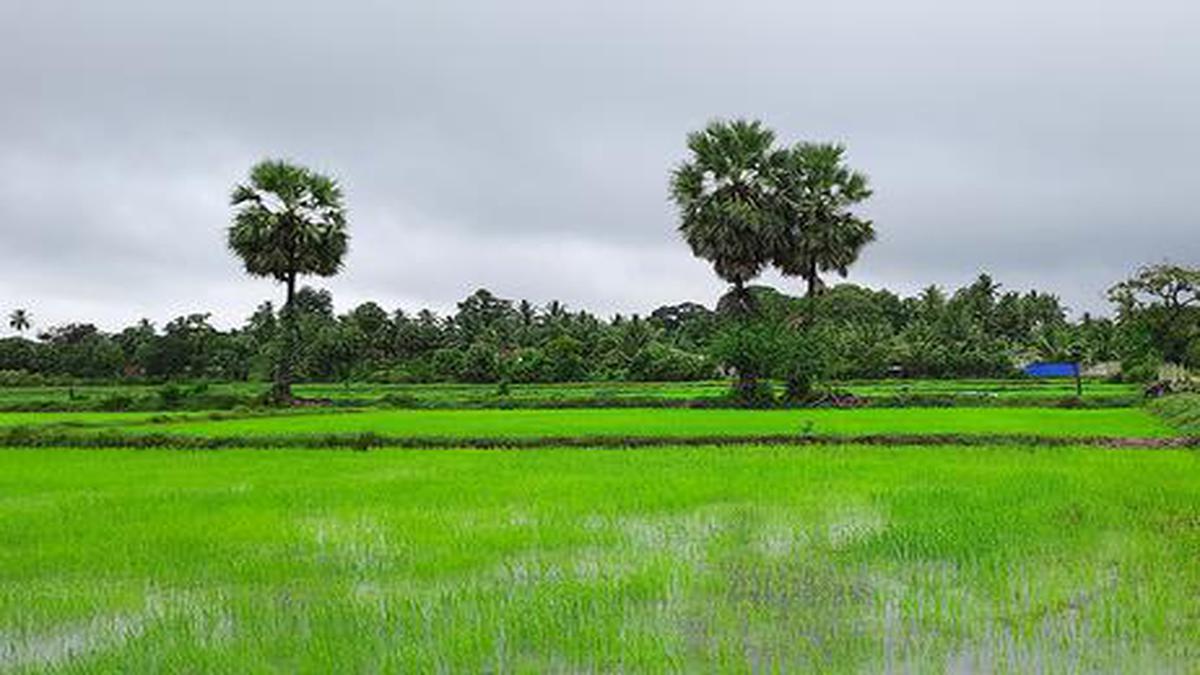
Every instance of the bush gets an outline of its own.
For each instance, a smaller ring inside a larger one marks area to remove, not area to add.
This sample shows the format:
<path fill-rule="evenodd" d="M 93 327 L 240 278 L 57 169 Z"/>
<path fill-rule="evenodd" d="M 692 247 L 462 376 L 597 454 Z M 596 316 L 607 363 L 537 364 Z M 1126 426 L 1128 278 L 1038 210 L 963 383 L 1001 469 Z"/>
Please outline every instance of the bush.
<path fill-rule="evenodd" d="M 463 381 L 473 383 L 490 383 L 499 380 L 499 358 L 495 348 L 484 343 L 477 342 L 468 349 L 462 360 L 459 377 Z"/>
<path fill-rule="evenodd" d="M 773 405 L 774 397 L 770 385 L 759 383 L 763 379 L 769 377 L 776 358 L 777 332 L 775 327 L 763 321 L 737 321 L 728 326 L 717 335 L 713 347 L 713 354 L 723 367 L 733 372 L 736 377 L 732 398 L 741 405 L 760 407 L 769 399 Z"/>
<path fill-rule="evenodd" d="M 127 395 L 115 394 L 100 400 L 97 405 L 98 409 L 104 411 L 125 411 L 131 409 L 134 405 L 135 401 L 133 397 Z"/>
<path fill-rule="evenodd" d="M 174 384 L 167 384 L 159 389 L 157 393 L 159 400 L 160 406 L 165 409 L 170 409 L 178 407 L 186 396 L 185 392 L 181 388 Z"/>
<path fill-rule="evenodd" d="M 774 407 L 776 403 L 774 388 L 770 381 L 761 379 L 744 380 L 740 379 L 734 383 L 732 397 L 734 403 L 740 407 L 755 408 L 767 408 Z"/>
<path fill-rule="evenodd" d="M 829 365 L 829 357 L 822 344 L 821 338 L 806 330 L 799 329 L 781 333 L 776 341 L 775 360 L 772 371 L 773 376 L 784 381 L 785 385 L 784 399 L 789 403 L 807 403 L 814 399 L 817 384 L 827 376 Z"/>
<path fill-rule="evenodd" d="M 460 350 L 452 348 L 443 348 L 437 350 L 433 353 L 432 368 L 434 376 L 441 381 L 455 381 L 459 378 L 463 368 L 464 356 Z"/>
<path fill-rule="evenodd" d="M 695 354 L 655 342 L 645 346 L 636 353 L 628 366 L 627 375 L 630 379 L 640 381 L 687 381 L 711 379 L 716 373 L 716 368 L 710 359 L 703 355 Z"/>
<path fill-rule="evenodd" d="M 44 376 L 39 373 L 31 373 L 25 370 L 0 370 L 0 387 L 10 387 L 41 386 L 45 384 L 46 380 Z"/>
<path fill-rule="evenodd" d="M 1154 354 L 1139 354 L 1122 361 L 1121 370 L 1121 379 L 1125 382 L 1145 384 L 1157 380 L 1162 361 Z"/>
<path fill-rule="evenodd" d="M 419 398 L 411 394 L 393 392 L 385 395 L 379 399 L 379 404 L 384 406 L 398 408 L 413 408 L 420 407 L 422 402 Z"/>
<path fill-rule="evenodd" d="M 550 340 L 545 347 L 541 373 L 543 377 L 540 381 L 563 382 L 583 381 L 588 378 L 589 371 L 588 364 L 584 358 L 582 343 L 576 339 L 563 335 Z"/>
<path fill-rule="evenodd" d="M 514 382 L 523 383 L 530 383 L 539 381 L 543 365 L 543 355 L 541 350 L 536 348 L 522 348 L 513 351 L 504 359 L 503 368 L 507 378 Z"/>

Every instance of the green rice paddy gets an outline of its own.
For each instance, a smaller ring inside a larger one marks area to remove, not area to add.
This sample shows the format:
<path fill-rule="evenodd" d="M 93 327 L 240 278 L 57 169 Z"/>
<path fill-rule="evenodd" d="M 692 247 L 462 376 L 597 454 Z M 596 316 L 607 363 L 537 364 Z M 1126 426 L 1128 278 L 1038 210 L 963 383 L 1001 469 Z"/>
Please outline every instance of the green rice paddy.
<path fill-rule="evenodd" d="M 328 408 L 227 413 L 0 413 L 0 428 L 11 442 L 166 437 L 177 446 L 152 449 L 11 447 L 0 449 L 0 673 L 249 672 L 1195 672 L 1200 652 L 1200 459 L 1194 448 L 1121 449 L 1094 445 L 1101 438 L 1151 442 L 1198 432 L 1200 398 L 1176 397 L 1145 406 L 1070 409 L 1038 406 L 752 410 L 679 408 L 459 409 Z M 362 433 L 386 443 L 425 438 L 431 449 L 347 452 Z M 487 439 L 536 441 L 536 450 L 480 450 L 453 446 Z M 332 439 L 330 449 L 259 448 L 278 439 Z M 212 451 L 183 449 L 214 438 L 242 447 Z M 602 449 L 628 439 L 652 440 L 656 447 Z M 840 440 L 797 446 L 791 440 Z"/>
<path fill-rule="evenodd" d="M 851 437 L 882 434 L 915 435 L 1032 435 L 1052 437 L 1167 437 L 1174 431 L 1160 419 L 1140 408 L 1092 409 L 1014 408 L 925 408 L 762 410 L 705 409 L 611 409 L 463 410 L 374 410 L 262 416 L 220 420 L 188 420 L 165 424 L 146 424 L 128 429 L 170 434 L 237 437 L 374 433 L 386 437 L 434 439 L 640 437 L 684 438 L 810 435 Z"/>
<path fill-rule="evenodd" d="M 1193 451 L 1167 450 L 810 446 L 504 451 L 471 450 L 346 452 L 306 450 L 178 451 L 12 449 L 0 452 L 0 670 L 7 672 L 1070 672 L 1192 672 L 1200 658 L 1200 460 Z"/>
<path fill-rule="evenodd" d="M 714 402 L 724 399 L 730 387 L 727 381 L 667 383 L 601 382 L 549 384 L 511 384 L 503 395 L 495 384 L 379 384 L 354 382 L 326 384 L 316 383 L 298 384 L 295 389 L 297 396 L 360 404 L 399 402 L 422 406 L 445 407 L 514 405 L 587 405 L 592 404 Z M 914 397 L 932 397 L 969 404 L 1052 400 L 1075 397 L 1074 381 L 1058 379 L 985 380 L 870 380 L 839 383 L 835 388 L 873 399 L 902 399 Z M 156 385 L 105 385 L 83 384 L 76 386 L 0 387 L 0 410 L 39 405 L 65 409 L 88 409 L 118 397 L 133 399 L 155 398 L 163 387 Z M 1140 392 L 1135 385 L 1097 381 L 1085 382 L 1083 400 L 1101 403 L 1134 400 Z M 184 390 L 200 388 L 207 395 L 252 398 L 266 391 L 266 384 L 254 382 L 181 385 Z"/>

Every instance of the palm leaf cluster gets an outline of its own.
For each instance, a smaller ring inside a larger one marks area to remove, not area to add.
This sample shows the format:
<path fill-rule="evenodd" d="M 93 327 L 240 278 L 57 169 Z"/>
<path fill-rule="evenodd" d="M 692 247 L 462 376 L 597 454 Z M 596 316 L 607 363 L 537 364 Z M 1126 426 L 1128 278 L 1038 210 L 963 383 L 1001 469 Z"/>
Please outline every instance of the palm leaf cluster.
<path fill-rule="evenodd" d="M 247 273 L 287 282 L 299 275 L 331 276 L 339 271 L 348 245 L 348 238 L 342 192 L 336 181 L 306 168 L 279 161 L 265 161 L 253 167 L 248 184 L 237 185 L 232 192 L 232 204 L 237 210 L 228 232 L 228 246 L 243 262 Z"/>
<path fill-rule="evenodd" d="M 850 208 L 871 196 L 866 176 L 845 167 L 843 147 L 831 144 L 801 143 L 785 148 L 775 147 L 775 134 L 758 121 L 713 121 L 704 130 L 690 134 L 686 142 L 692 158 L 676 168 L 671 179 L 671 196 L 680 210 L 679 231 L 696 256 L 711 262 L 717 275 L 733 285 L 740 295 L 745 284 L 773 264 L 785 275 L 806 278 L 811 294 L 821 289 L 819 274 L 833 271 L 845 276 L 863 248 L 876 237 L 872 223 L 855 215 Z"/>
<path fill-rule="evenodd" d="M 31 321 L 28 311 L 24 309 L 14 309 L 9 316 L 9 327 L 17 332 L 22 333 L 31 327 Z"/>
<path fill-rule="evenodd" d="M 775 199 L 773 160 L 774 133 L 757 122 L 735 121 L 727 124 L 713 123 L 703 131 L 689 134 L 687 144 L 693 155 L 693 161 L 685 163 L 676 169 L 672 183 L 672 195 L 681 210 L 680 232 L 695 254 L 712 262 L 718 276 L 739 287 L 758 275 L 767 264 L 762 245 L 771 240 L 775 231 L 771 210 Z"/>

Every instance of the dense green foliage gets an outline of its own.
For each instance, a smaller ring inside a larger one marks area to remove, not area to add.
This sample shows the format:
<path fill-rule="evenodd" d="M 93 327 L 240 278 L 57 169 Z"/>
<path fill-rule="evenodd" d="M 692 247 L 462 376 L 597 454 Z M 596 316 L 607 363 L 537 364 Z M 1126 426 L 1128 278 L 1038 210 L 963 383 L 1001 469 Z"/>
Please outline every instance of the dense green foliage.
<path fill-rule="evenodd" d="M 1192 368 L 1200 368 L 1200 270 L 1171 264 L 1143 266 L 1133 277 L 1114 286 L 1109 291 L 1110 300 L 1117 306 L 1119 319 L 1126 330 L 1130 346 L 1124 353 L 1126 371 L 1142 374 L 1164 361 Z"/>
<path fill-rule="evenodd" d="M 462 301 L 453 315 L 442 317 L 429 310 L 389 312 L 371 301 L 338 316 L 329 292 L 302 287 L 295 296 L 298 337 L 294 371 L 301 381 L 444 382 L 556 382 L 586 380 L 704 380 L 718 374 L 721 334 L 733 324 L 730 318 L 696 303 L 660 307 L 646 317 L 616 316 L 606 321 L 586 311 L 569 311 L 556 301 L 539 308 L 526 301 L 512 302 L 481 289 Z M 768 330 L 790 335 L 796 318 L 815 313 L 814 337 L 822 355 L 822 379 L 870 378 L 899 374 L 911 377 L 977 377 L 1012 376 L 1018 364 L 1028 360 L 1070 358 L 1074 347 L 1081 346 L 1085 363 L 1112 361 L 1143 353 L 1141 322 L 1090 318 L 1071 323 L 1055 295 L 1004 291 L 986 275 L 974 283 L 949 294 L 933 286 L 911 298 L 851 285 L 838 285 L 811 299 L 789 296 L 764 287 L 751 287 Z M 203 313 L 176 318 L 158 330 L 148 320 L 112 334 L 85 323 L 44 329 L 35 340 L 19 337 L 0 339 L 0 378 L 10 385 L 48 383 L 67 378 L 123 379 L 128 381 L 178 379 L 263 380 L 272 376 L 281 328 L 279 313 L 266 302 L 239 329 L 217 330 Z"/>
<path fill-rule="evenodd" d="M 1200 618 L 1195 611 L 1200 541 L 1200 468 L 1195 452 L 1054 448 L 887 449 L 840 446 L 661 449 L 638 451 L 555 450 L 505 453 L 460 450 L 356 453 L 311 451 L 3 451 L 0 460 L 0 653 L 11 672 L 416 672 L 546 671 L 661 672 L 1186 672 L 1200 660 Z"/>

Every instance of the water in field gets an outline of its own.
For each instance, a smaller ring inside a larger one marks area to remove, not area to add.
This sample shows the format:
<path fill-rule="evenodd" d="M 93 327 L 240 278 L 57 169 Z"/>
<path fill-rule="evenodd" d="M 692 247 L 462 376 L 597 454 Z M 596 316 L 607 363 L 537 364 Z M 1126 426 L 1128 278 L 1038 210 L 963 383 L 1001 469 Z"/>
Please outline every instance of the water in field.
<path fill-rule="evenodd" d="M 633 451 L 559 450 L 528 452 L 464 451 L 4 451 L 0 463 L 0 670 L 14 672 L 253 671 L 534 672 L 1189 672 L 1200 657 L 1199 573 L 1194 563 L 1200 548 L 1200 460 L 1190 452 L 996 448 L 835 448 L 704 448 Z"/>

